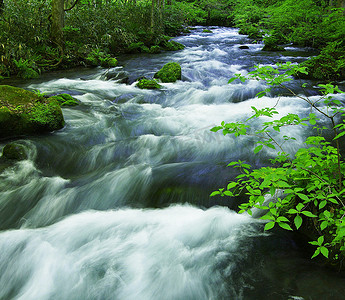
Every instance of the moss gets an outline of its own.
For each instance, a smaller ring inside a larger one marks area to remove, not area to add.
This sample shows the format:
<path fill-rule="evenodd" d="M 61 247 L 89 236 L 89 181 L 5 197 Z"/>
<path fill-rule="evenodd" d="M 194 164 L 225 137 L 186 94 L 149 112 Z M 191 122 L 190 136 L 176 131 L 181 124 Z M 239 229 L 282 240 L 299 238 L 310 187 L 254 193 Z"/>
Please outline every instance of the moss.
<path fill-rule="evenodd" d="M 35 134 L 57 130 L 63 127 L 64 121 L 61 109 L 58 103 L 55 99 L 47 99 L 32 92 L 23 89 L 10 86 L 2 85 L 0 88 L 0 138 L 7 138 L 15 136 L 30 134 Z"/>
<path fill-rule="evenodd" d="M 161 50 L 160 46 L 156 45 L 153 46 L 152 45 L 149 51 L 149 53 L 154 54 L 156 54 L 161 52 Z"/>
<path fill-rule="evenodd" d="M 54 96 L 53 96 L 48 99 L 53 100 L 54 100 L 58 102 L 60 106 L 75 106 L 79 105 L 79 101 L 71 96 L 71 95 L 64 93 L 65 94 L 61 94 Z"/>
<path fill-rule="evenodd" d="M 26 147 L 23 145 L 16 143 L 9 143 L 3 148 L 2 155 L 5 158 L 15 160 L 22 160 L 27 159 L 28 155 L 26 151 Z"/>
<path fill-rule="evenodd" d="M 182 44 L 174 41 L 168 41 L 163 44 L 163 48 L 168 51 L 175 51 L 182 50 L 186 47 Z"/>
<path fill-rule="evenodd" d="M 206 33 L 213 33 L 213 31 L 206 29 L 205 29 L 201 32 Z"/>
<path fill-rule="evenodd" d="M 109 57 L 103 60 L 101 60 L 101 65 L 102 67 L 106 67 L 110 68 L 115 67 L 117 66 L 118 62 L 116 58 Z"/>
<path fill-rule="evenodd" d="M 165 65 L 164 65 L 162 69 L 156 73 L 155 73 L 154 77 L 159 79 L 163 82 L 165 83 L 170 82 L 174 82 L 178 80 L 181 80 L 181 67 L 178 63 L 174 62 L 172 62 Z"/>
<path fill-rule="evenodd" d="M 158 89 L 162 87 L 157 83 L 157 81 L 155 80 L 151 80 L 144 78 L 140 80 L 139 81 L 136 86 L 141 89 Z"/>

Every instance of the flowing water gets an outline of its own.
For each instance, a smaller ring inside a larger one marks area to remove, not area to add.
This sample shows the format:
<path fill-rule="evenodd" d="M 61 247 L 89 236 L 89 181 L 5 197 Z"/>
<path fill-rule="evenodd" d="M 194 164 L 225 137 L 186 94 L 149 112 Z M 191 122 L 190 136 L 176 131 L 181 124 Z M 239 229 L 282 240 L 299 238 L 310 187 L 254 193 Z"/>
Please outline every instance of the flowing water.
<path fill-rule="evenodd" d="M 51 299 L 197 299 L 344 299 L 345 281 L 343 276 L 315 265 L 309 260 L 310 252 L 301 249 L 292 236 L 280 231 L 263 235 L 261 221 L 233 212 L 238 203 L 228 198 L 210 198 L 209 194 L 223 185 L 236 174 L 225 165 L 234 160 L 246 160 L 257 166 L 264 164 L 273 153 L 265 150 L 253 158 L 254 141 L 250 138 L 238 138 L 210 132 L 210 128 L 224 121 L 242 120 L 250 115 L 252 106 L 260 107 L 277 104 L 279 112 L 309 113 L 308 107 L 288 96 L 269 96 L 257 100 L 254 95 L 265 87 L 258 81 L 226 83 L 237 72 L 247 73 L 254 64 L 270 65 L 286 61 L 300 62 L 309 55 L 306 49 L 290 48 L 284 53 L 263 53 L 261 44 L 252 44 L 234 28 L 213 28 L 213 33 L 202 33 L 203 28 L 197 27 L 192 33 L 175 39 L 187 46 L 185 50 L 151 55 L 130 55 L 119 58 L 121 66 L 111 70 L 99 69 L 76 70 L 49 74 L 42 79 L 17 85 L 50 93 L 69 92 L 81 101 L 81 106 L 63 109 L 66 125 L 63 129 L 47 135 L 18 140 L 28 149 L 29 159 L 1 167 L 0 179 L 0 299 L 46 300 Z M 183 75 L 182 81 L 164 84 L 160 91 L 142 90 L 135 87 L 135 79 L 142 76 L 151 76 L 170 60 L 181 63 Z M 287 145 L 290 152 L 294 152 L 309 130 L 295 127 L 288 132 L 298 138 L 294 144 Z M 107 79 L 110 73 L 127 73 L 130 84 Z M 250 49 L 240 50 L 239 45 L 247 45 Z"/>

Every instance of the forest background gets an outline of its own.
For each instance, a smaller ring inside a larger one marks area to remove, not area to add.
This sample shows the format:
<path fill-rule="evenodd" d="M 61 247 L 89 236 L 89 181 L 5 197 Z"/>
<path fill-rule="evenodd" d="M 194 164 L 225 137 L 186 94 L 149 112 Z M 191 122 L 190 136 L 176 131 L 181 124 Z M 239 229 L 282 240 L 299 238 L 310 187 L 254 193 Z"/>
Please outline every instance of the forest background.
<path fill-rule="evenodd" d="M 155 53 L 165 50 L 178 50 L 180 45 L 169 41 L 170 37 L 188 33 L 188 26 L 202 25 L 229 26 L 240 28 L 240 33 L 246 34 L 256 42 L 264 41 L 265 46 L 264 50 L 280 50 L 279 45 L 291 43 L 302 46 L 308 46 L 320 50 L 320 55 L 309 62 L 309 76 L 319 79 L 337 80 L 345 77 L 345 65 L 343 40 L 345 36 L 344 13 L 345 1 L 305 0 L 300 1 L 286 0 L 273 1 L 269 0 L 198 0 L 194 1 L 158 0 L 147 1 L 140 0 L 0 0 L 0 7 L 0 79 L 9 76 L 16 76 L 24 78 L 33 78 L 48 70 L 69 68 L 77 66 L 91 66 L 100 65 L 112 67 L 116 64 L 114 57 L 122 53 L 148 52 Z"/>

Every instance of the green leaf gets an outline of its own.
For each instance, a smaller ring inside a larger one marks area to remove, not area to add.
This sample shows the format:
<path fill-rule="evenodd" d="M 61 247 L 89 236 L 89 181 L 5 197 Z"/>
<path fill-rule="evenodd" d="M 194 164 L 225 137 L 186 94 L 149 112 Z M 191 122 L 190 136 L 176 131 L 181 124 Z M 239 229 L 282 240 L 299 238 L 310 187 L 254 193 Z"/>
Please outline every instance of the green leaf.
<path fill-rule="evenodd" d="M 339 138 L 345 135 L 345 131 L 344 131 L 340 133 L 334 138 L 334 140 Z"/>
<path fill-rule="evenodd" d="M 287 182 L 283 181 L 278 181 L 278 184 L 280 188 L 290 188 L 291 187 Z"/>
<path fill-rule="evenodd" d="M 299 213 L 298 212 L 298 211 L 294 209 L 288 209 L 290 210 L 286 213 L 293 214 Z"/>
<path fill-rule="evenodd" d="M 227 189 L 229 190 L 233 188 L 239 184 L 236 182 L 231 182 L 227 185 Z"/>
<path fill-rule="evenodd" d="M 318 245 L 322 245 L 324 241 L 324 236 L 320 236 L 317 241 L 318 243 Z"/>
<path fill-rule="evenodd" d="M 302 211 L 301 213 L 308 217 L 317 217 L 317 216 L 313 214 L 309 211 Z"/>
<path fill-rule="evenodd" d="M 320 250 L 318 247 L 311 258 L 313 258 L 319 255 L 320 254 Z"/>
<path fill-rule="evenodd" d="M 308 197 L 308 196 L 305 195 L 300 193 L 297 193 L 297 197 L 298 195 L 302 200 L 306 201 L 310 201 Z"/>
<path fill-rule="evenodd" d="M 328 222 L 327 221 L 323 221 L 320 226 L 320 229 L 323 230 L 328 226 Z"/>
<path fill-rule="evenodd" d="M 299 229 L 302 223 L 302 217 L 300 215 L 296 215 L 296 217 L 294 219 L 294 223 L 297 229 Z"/>
<path fill-rule="evenodd" d="M 220 193 L 219 191 L 215 191 L 211 193 L 210 196 L 211 197 L 221 194 Z"/>
<path fill-rule="evenodd" d="M 277 218 L 277 221 L 280 222 L 289 222 L 289 220 L 285 217 L 281 216 Z"/>
<path fill-rule="evenodd" d="M 325 207 L 327 203 L 327 200 L 322 200 L 324 201 L 321 201 L 319 205 L 319 209 L 321 209 Z"/>
<path fill-rule="evenodd" d="M 286 230 L 291 230 L 292 232 L 292 228 L 286 223 L 280 222 L 278 222 L 278 225 L 282 228 Z"/>
<path fill-rule="evenodd" d="M 236 77 L 232 77 L 228 82 L 229 84 L 236 80 L 238 78 Z"/>
<path fill-rule="evenodd" d="M 328 258 L 329 252 L 329 250 L 325 247 L 320 247 L 321 254 L 327 258 Z"/>
<path fill-rule="evenodd" d="M 264 228 L 265 231 L 268 230 L 272 229 L 275 225 L 275 222 L 270 222 L 266 224 Z"/>
<path fill-rule="evenodd" d="M 261 151 L 261 150 L 263 147 L 263 145 L 261 145 L 257 146 L 254 150 L 255 155 L 256 154 L 260 151 Z"/>

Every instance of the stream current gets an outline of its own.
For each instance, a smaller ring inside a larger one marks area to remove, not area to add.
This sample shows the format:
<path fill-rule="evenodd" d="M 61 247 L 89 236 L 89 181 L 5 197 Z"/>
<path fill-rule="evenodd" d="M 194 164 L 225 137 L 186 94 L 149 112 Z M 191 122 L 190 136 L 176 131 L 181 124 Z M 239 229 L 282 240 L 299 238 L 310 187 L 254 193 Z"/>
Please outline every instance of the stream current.
<path fill-rule="evenodd" d="M 174 39 L 186 46 L 185 50 L 151 55 L 127 55 L 119 58 L 121 66 L 111 70 L 98 69 L 81 69 L 48 74 L 36 81 L 15 83 L 22 87 L 49 93 L 69 92 L 81 102 L 79 107 L 63 108 L 66 125 L 63 129 L 47 135 L 27 138 L 18 141 L 27 147 L 30 158 L 0 169 L 0 299 L 41 300 L 62 299 L 139 300 L 266 299 L 345 299 L 345 279 L 341 275 L 322 268 L 311 261 L 309 249 L 302 249 L 290 234 L 278 231 L 263 235 L 262 222 L 249 216 L 236 214 L 234 210 L 238 203 L 229 198 L 210 198 L 209 194 L 235 176 L 234 171 L 225 165 L 240 158 L 260 167 L 274 153 L 266 150 L 253 157 L 253 139 L 232 137 L 210 132 L 210 128 L 224 121 L 243 120 L 251 115 L 251 106 L 262 107 L 276 104 L 281 113 L 291 112 L 306 115 L 310 112 L 308 107 L 291 97 L 270 95 L 257 100 L 254 95 L 265 87 L 257 81 L 226 83 L 236 73 L 247 73 L 254 64 L 269 65 L 284 61 L 300 62 L 310 55 L 306 49 L 290 47 L 283 53 L 267 53 L 260 51 L 263 45 L 255 44 L 232 28 L 212 28 L 213 33 L 202 33 L 203 27 L 197 27 L 190 34 Z M 166 83 L 161 90 L 140 90 L 135 85 L 135 79 L 142 76 L 151 76 L 169 61 L 180 62 L 182 69 L 182 80 L 175 83 Z M 287 132 L 298 139 L 287 147 L 293 154 L 311 130 L 294 127 Z M 129 84 L 107 79 L 110 73 L 128 72 Z M 239 45 L 247 45 L 249 49 L 239 49 Z M 298 90 L 298 83 L 293 81 L 292 86 Z"/>

